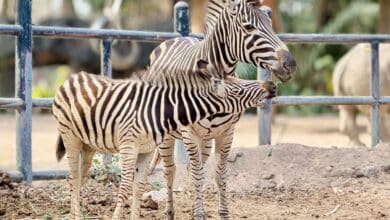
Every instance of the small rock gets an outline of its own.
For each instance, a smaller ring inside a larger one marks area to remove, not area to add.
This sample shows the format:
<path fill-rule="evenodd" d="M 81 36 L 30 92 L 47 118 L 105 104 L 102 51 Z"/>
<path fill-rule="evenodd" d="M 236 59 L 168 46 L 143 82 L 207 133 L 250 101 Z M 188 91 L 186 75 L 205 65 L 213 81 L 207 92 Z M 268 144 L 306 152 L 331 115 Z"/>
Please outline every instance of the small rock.
<path fill-rule="evenodd" d="M 390 174 L 390 164 L 388 165 L 386 165 L 382 166 L 382 171 L 386 173 L 386 174 Z"/>
<path fill-rule="evenodd" d="M 319 218 L 321 216 L 318 214 L 313 214 L 311 215 L 315 218 Z"/>
<path fill-rule="evenodd" d="M 165 188 L 161 188 L 160 190 L 156 191 L 152 191 L 145 193 L 144 194 L 142 198 L 142 200 L 147 200 L 147 199 L 150 195 L 154 200 L 158 202 L 165 201 L 167 197 L 167 189 Z"/>
<path fill-rule="evenodd" d="M 285 197 L 282 193 L 281 195 L 277 195 L 275 198 L 277 201 L 282 202 L 284 199 Z"/>
<path fill-rule="evenodd" d="M 231 189 L 229 190 L 228 191 L 228 192 L 233 194 L 237 192 L 235 191 L 237 190 Z"/>
<path fill-rule="evenodd" d="M 243 155 L 243 153 L 241 152 L 235 152 L 237 153 L 233 153 L 228 157 L 227 161 L 232 163 L 236 161 L 238 157 L 242 157 Z"/>
<path fill-rule="evenodd" d="M 107 199 L 107 198 L 103 199 L 102 199 L 97 202 L 99 204 L 102 206 L 106 206 L 108 202 Z"/>
<path fill-rule="evenodd" d="M 277 184 L 275 181 L 271 180 L 271 182 L 270 180 L 267 187 L 270 189 L 272 189 L 276 188 Z"/>
<path fill-rule="evenodd" d="M 332 171 L 333 167 L 333 165 L 330 165 L 325 168 L 327 172 L 328 170 L 328 172 Z"/>
<path fill-rule="evenodd" d="M 357 169 L 353 175 L 353 177 L 358 178 L 365 177 L 370 178 L 377 177 L 379 172 L 379 169 L 377 167 L 373 166 L 367 166 L 361 169 Z"/>
<path fill-rule="evenodd" d="M 270 173 L 268 174 L 266 174 L 262 175 L 262 178 L 266 180 L 270 180 L 270 179 L 274 178 L 274 174 Z"/>
<path fill-rule="evenodd" d="M 5 208 L 1 208 L 0 211 L 0 216 L 2 216 L 6 214 L 6 209 Z"/>
<path fill-rule="evenodd" d="M 351 177 L 355 172 L 355 170 L 351 168 L 345 168 L 341 169 L 333 170 L 330 174 L 331 177 Z"/>
<path fill-rule="evenodd" d="M 158 210 L 158 204 L 157 202 L 153 200 L 151 195 L 149 195 L 146 200 L 143 201 L 141 205 L 141 208 L 146 208 L 152 210 Z"/>

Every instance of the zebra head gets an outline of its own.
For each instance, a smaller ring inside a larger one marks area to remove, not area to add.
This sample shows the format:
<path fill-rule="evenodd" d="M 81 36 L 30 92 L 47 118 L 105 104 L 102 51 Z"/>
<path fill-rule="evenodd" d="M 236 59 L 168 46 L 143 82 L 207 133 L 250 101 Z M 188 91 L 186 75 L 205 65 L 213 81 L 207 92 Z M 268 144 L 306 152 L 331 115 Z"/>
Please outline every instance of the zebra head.
<path fill-rule="evenodd" d="M 221 79 L 213 77 L 211 79 L 211 87 L 214 94 L 223 99 L 228 100 L 228 103 L 232 103 L 239 104 L 239 106 L 234 107 L 240 109 L 251 107 L 254 107 L 263 105 L 265 99 L 273 98 L 276 94 L 276 88 L 275 84 L 271 81 L 249 80 L 245 80 L 230 76 L 225 76 L 225 78 Z M 217 75 L 217 72 L 223 67 L 218 67 L 200 59 L 197 61 L 197 65 L 200 71 L 204 76 L 208 76 Z"/>
<path fill-rule="evenodd" d="M 280 81 L 285 82 L 291 79 L 296 70 L 296 64 L 295 60 L 285 44 L 283 43 L 273 31 L 271 18 L 272 14 L 271 9 L 262 5 L 261 1 L 257 0 L 226 0 L 225 4 L 225 8 L 221 15 L 220 19 L 224 19 L 224 24 L 231 33 L 224 33 L 228 35 L 229 41 L 235 44 L 229 46 L 231 55 L 239 61 L 255 65 L 255 66 L 263 68 L 274 73 L 275 77 L 279 79 Z"/>

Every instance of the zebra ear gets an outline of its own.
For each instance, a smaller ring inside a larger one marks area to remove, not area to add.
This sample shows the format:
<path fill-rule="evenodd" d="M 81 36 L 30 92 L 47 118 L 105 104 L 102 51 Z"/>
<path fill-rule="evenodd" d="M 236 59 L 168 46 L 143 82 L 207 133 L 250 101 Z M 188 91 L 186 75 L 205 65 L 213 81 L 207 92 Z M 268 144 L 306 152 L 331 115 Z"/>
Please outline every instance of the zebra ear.
<path fill-rule="evenodd" d="M 227 0 L 225 3 L 226 7 L 230 10 L 230 13 L 235 14 L 237 13 L 237 7 L 241 2 L 243 0 Z"/>
<path fill-rule="evenodd" d="M 264 5 L 260 7 L 260 10 L 264 13 L 272 20 L 272 9 L 269 7 Z"/>
<path fill-rule="evenodd" d="M 208 61 L 201 59 L 200 59 L 196 61 L 196 66 L 197 70 L 198 70 L 203 73 L 206 73 L 207 71 Z"/>
<path fill-rule="evenodd" d="M 261 7 L 263 4 L 263 0 L 245 0 L 248 5 L 252 5 L 254 7 Z"/>

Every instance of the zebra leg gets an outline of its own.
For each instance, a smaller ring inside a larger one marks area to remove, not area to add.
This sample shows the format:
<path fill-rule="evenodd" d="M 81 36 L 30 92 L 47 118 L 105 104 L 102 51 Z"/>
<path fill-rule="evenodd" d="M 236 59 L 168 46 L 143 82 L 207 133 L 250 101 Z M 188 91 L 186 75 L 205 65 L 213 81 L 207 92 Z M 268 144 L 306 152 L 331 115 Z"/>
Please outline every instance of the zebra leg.
<path fill-rule="evenodd" d="M 133 194 L 132 207 L 131 205 L 132 211 L 132 219 L 139 219 L 141 212 L 141 206 L 140 201 L 142 196 L 145 191 L 145 186 L 147 183 L 147 175 L 149 174 L 149 170 L 148 166 L 153 156 L 154 152 L 149 152 L 151 153 L 147 153 L 139 154 L 138 156 L 135 175 L 133 186 Z"/>
<path fill-rule="evenodd" d="M 202 164 L 204 165 L 207 161 L 211 153 L 212 147 L 212 140 L 203 140 L 202 147 L 201 146 L 202 160 Z"/>
<path fill-rule="evenodd" d="M 356 123 L 357 113 L 357 109 L 353 106 L 339 106 L 339 112 L 340 120 L 339 129 L 340 131 L 348 136 L 350 140 L 350 145 L 364 146 L 364 143 L 361 142 L 359 138 L 359 134 L 358 129 Z"/>
<path fill-rule="evenodd" d="M 205 219 L 205 213 L 203 205 L 203 193 L 204 175 L 204 171 L 201 157 L 199 147 L 196 143 L 201 143 L 201 140 L 192 133 L 190 131 L 182 130 L 182 135 L 183 141 L 189 156 L 192 181 L 193 186 L 195 191 L 194 195 L 193 212 L 193 217 L 198 220 Z"/>
<path fill-rule="evenodd" d="M 138 154 L 138 149 L 134 145 L 130 144 L 125 144 L 127 145 L 121 146 L 119 150 L 121 159 L 121 180 L 117 197 L 117 201 L 114 213 L 112 219 L 120 219 L 122 211 L 124 204 L 129 202 L 128 200 L 129 196 L 132 191 L 133 182 L 134 178 L 134 171 Z"/>
<path fill-rule="evenodd" d="M 67 157 L 70 170 L 69 182 L 70 186 L 71 198 L 71 208 L 70 219 L 81 219 L 80 200 L 81 177 L 80 168 L 80 153 L 83 145 L 81 141 L 76 137 L 72 135 L 61 134 L 67 154 Z"/>
<path fill-rule="evenodd" d="M 88 178 L 88 172 L 92 164 L 92 160 L 94 155 L 96 151 L 87 145 L 84 145 L 81 152 L 81 187 L 85 184 Z"/>
<path fill-rule="evenodd" d="M 173 220 L 174 218 L 173 196 L 173 183 L 175 175 L 176 168 L 174 160 L 174 145 L 175 139 L 172 137 L 168 137 L 164 140 L 164 144 L 160 145 L 159 148 L 159 152 L 162 159 L 164 176 L 167 182 L 167 197 L 166 208 L 165 212 L 168 220 Z"/>
<path fill-rule="evenodd" d="M 215 145 L 216 167 L 216 182 L 219 188 L 219 214 L 221 219 L 229 219 L 229 214 L 227 201 L 226 188 L 226 179 L 227 169 L 226 165 L 228 156 L 230 151 L 233 139 L 234 127 L 228 130 L 226 135 L 220 136 L 215 139 Z"/>

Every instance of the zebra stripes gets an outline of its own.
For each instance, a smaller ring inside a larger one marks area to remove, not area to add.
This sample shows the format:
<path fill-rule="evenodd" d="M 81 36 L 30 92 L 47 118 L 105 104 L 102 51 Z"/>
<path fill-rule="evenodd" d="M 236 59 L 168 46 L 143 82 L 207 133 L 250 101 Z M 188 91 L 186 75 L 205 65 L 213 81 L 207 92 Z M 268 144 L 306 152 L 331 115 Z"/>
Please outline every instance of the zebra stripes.
<path fill-rule="evenodd" d="M 211 115 L 241 112 L 247 108 L 260 105 L 265 98 L 272 98 L 275 94 L 275 85 L 271 82 L 239 80 L 228 76 L 220 84 L 216 84 L 208 77 L 216 70 L 210 65 L 206 66 L 207 62 L 200 59 L 197 63 L 197 72 L 177 74 L 173 78 L 168 73 L 158 82 L 151 82 L 143 80 L 114 80 L 82 72 L 71 76 L 59 89 L 54 99 L 53 106 L 53 112 L 58 124 L 60 139 L 57 149 L 57 158 L 61 159 L 66 151 L 68 158 L 70 169 L 71 201 L 71 218 L 80 218 L 79 191 L 87 177 L 87 172 L 91 164 L 92 158 L 96 151 L 114 153 L 119 152 L 121 158 L 122 178 L 119 189 L 116 207 L 112 219 L 118 219 L 132 189 L 133 190 L 132 219 L 140 216 L 139 201 L 143 188 L 145 163 L 149 161 L 148 156 L 143 154 L 151 151 L 157 146 L 162 144 L 171 132 L 196 122 Z M 135 173 L 136 164 L 141 170 Z"/>
<path fill-rule="evenodd" d="M 290 79 L 295 71 L 295 62 L 287 48 L 273 32 L 269 15 L 262 9 L 260 1 L 256 0 L 209 0 L 207 11 L 205 29 L 205 37 L 203 42 L 191 37 L 179 38 L 166 41 L 154 50 L 151 55 L 151 69 L 170 69 L 172 74 L 182 71 L 191 71 L 196 60 L 200 57 L 206 57 L 214 65 L 219 67 L 213 77 L 222 78 L 221 73 L 233 76 L 236 65 L 239 61 L 255 65 L 273 71 L 276 77 L 284 82 Z M 226 173 L 226 159 L 231 147 L 235 125 L 241 116 L 242 112 L 235 114 L 219 114 L 208 117 L 189 127 L 181 128 L 175 136 L 183 140 L 189 156 L 192 180 L 195 190 L 193 210 L 194 216 L 200 219 L 204 218 L 203 199 L 202 189 L 203 185 L 203 164 L 210 155 L 212 138 L 216 140 L 217 163 L 216 176 L 218 180 L 220 198 L 219 203 L 219 211 L 221 218 L 228 217 L 228 210 L 226 200 L 225 179 L 223 174 Z M 174 140 L 169 140 L 164 148 L 159 150 L 164 163 L 164 173 L 167 179 L 168 192 L 167 213 L 169 218 L 173 218 L 174 212 L 172 197 L 173 180 L 175 173 L 174 161 L 172 151 Z M 144 76 L 150 80 L 158 79 L 160 75 Z M 149 73 L 155 74 L 155 70 Z"/>
<path fill-rule="evenodd" d="M 218 16 L 213 14 L 214 18 L 208 17 L 213 25 L 209 24 L 209 30 L 203 41 L 190 37 L 184 37 L 168 40 L 159 45 L 150 55 L 151 64 L 150 69 L 155 70 L 168 69 L 172 71 L 193 71 L 197 59 L 207 59 L 211 64 L 221 68 L 215 77 L 219 78 L 223 78 L 219 73 L 226 73 L 230 75 L 234 75 L 235 66 L 239 61 L 251 64 L 268 70 L 274 72 L 275 76 L 283 82 L 289 80 L 295 71 L 296 65 L 294 60 L 287 47 L 275 34 L 272 29 L 271 21 L 267 14 L 260 10 L 247 0 L 237 0 L 222 4 L 215 4 L 221 7 L 224 5 L 223 10 L 218 9 L 215 13 L 219 12 Z M 150 76 L 151 79 L 159 76 Z M 210 5 L 217 1 L 213 0 Z M 214 27 L 211 31 L 211 26 Z"/>

